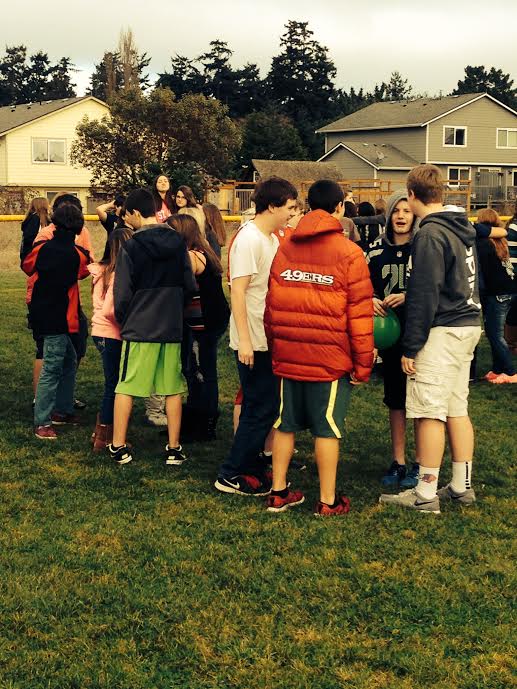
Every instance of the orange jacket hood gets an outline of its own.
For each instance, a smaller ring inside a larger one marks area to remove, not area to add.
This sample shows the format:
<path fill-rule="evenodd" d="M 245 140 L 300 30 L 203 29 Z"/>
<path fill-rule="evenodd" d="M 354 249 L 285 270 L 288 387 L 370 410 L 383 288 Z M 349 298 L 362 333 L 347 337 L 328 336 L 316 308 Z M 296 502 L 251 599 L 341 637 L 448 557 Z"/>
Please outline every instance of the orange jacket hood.
<path fill-rule="evenodd" d="M 339 220 L 326 211 L 319 209 L 308 213 L 302 218 L 292 236 L 293 241 L 297 242 L 325 234 L 335 232 L 343 233 L 343 229 Z"/>

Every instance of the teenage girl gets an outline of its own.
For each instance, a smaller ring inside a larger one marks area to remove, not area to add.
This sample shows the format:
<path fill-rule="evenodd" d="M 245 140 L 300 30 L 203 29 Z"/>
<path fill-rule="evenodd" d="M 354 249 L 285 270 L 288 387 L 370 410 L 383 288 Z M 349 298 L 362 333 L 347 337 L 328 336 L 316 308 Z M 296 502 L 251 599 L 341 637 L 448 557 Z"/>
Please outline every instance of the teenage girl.
<path fill-rule="evenodd" d="M 175 211 L 175 203 L 171 191 L 169 178 L 166 175 L 160 174 L 154 180 L 151 190 L 155 203 L 155 215 L 157 223 L 165 223 L 167 218 Z"/>
<path fill-rule="evenodd" d="M 20 249 L 20 259 L 21 263 L 31 250 L 35 239 L 39 231 L 50 224 L 50 209 L 48 200 L 43 197 L 37 197 L 32 200 L 26 216 L 21 225 L 22 237 Z"/>
<path fill-rule="evenodd" d="M 113 423 L 113 411 L 115 396 L 115 389 L 118 382 L 120 360 L 122 345 L 119 326 L 115 319 L 114 310 L 113 289 L 116 260 L 121 247 L 133 234 L 132 230 L 126 227 L 113 229 L 109 236 L 104 258 L 98 263 L 89 264 L 88 269 L 92 276 L 92 300 L 93 304 L 92 327 L 91 333 L 94 343 L 102 358 L 104 377 L 104 392 L 94 432 L 92 436 L 94 452 L 99 452 L 104 450 L 107 444 L 112 443 Z"/>

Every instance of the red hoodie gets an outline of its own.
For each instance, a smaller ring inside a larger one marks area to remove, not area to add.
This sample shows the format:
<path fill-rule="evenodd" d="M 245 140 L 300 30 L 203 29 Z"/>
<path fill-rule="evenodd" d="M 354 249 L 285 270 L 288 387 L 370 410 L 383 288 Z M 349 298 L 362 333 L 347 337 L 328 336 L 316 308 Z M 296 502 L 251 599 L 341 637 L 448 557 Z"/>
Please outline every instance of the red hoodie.
<path fill-rule="evenodd" d="M 269 290 L 266 301 L 265 326 L 272 355 L 274 373 L 278 376 L 301 381 L 331 381 L 341 378 L 344 374 L 353 372 L 358 381 L 367 381 L 373 365 L 373 292 L 368 269 L 361 248 L 345 237 L 340 222 L 326 211 L 316 210 L 304 216 L 291 236 L 281 244 L 271 267 Z"/>

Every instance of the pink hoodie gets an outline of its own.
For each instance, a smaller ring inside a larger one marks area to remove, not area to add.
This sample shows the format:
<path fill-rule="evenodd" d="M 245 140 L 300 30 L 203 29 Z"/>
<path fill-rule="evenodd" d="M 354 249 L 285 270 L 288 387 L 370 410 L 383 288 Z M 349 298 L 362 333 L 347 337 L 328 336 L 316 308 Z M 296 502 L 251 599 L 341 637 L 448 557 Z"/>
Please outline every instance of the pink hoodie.
<path fill-rule="evenodd" d="M 92 336 L 121 340 L 120 329 L 114 314 L 114 299 L 113 294 L 114 274 L 112 274 L 107 291 L 104 295 L 103 275 L 105 267 L 96 262 L 87 267 L 92 276 L 92 300 L 93 304 L 92 327 L 91 332 Z"/>

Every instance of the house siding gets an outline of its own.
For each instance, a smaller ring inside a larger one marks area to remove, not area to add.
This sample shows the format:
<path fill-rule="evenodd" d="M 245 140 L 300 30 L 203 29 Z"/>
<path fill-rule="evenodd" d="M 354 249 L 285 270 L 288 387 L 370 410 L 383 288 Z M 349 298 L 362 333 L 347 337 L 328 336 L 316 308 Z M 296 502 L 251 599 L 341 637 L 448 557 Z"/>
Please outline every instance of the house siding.
<path fill-rule="evenodd" d="M 517 128 L 517 116 L 487 98 L 483 98 L 443 117 L 429 125 L 429 161 L 455 164 L 481 163 L 503 165 L 511 165 L 517 163 L 517 149 L 500 149 L 496 147 L 496 134 L 497 128 Z M 443 147 L 443 126 L 467 126 L 467 147 Z"/>
<path fill-rule="evenodd" d="M 330 133 L 326 134 L 326 151 L 330 150 L 336 145 L 341 142 L 360 142 L 380 144 L 391 144 L 419 162 L 425 162 L 426 148 L 426 132 L 425 127 L 416 127 L 412 128 L 401 128 L 378 130 L 343 132 Z"/>
<path fill-rule="evenodd" d="M 47 190 L 58 188 L 76 189 L 90 187 L 90 172 L 84 168 L 75 168 L 70 165 L 70 153 L 75 134 L 76 126 L 85 115 L 92 119 L 99 119 L 110 111 L 107 107 L 95 101 L 84 101 L 23 126 L 5 136 L 7 152 L 8 169 L 6 183 L 10 185 L 43 188 Z M 32 163 L 32 138 L 65 139 L 66 164 Z"/>
<path fill-rule="evenodd" d="M 378 171 L 378 179 L 391 182 L 391 187 L 392 191 L 403 188 L 406 188 L 407 177 L 409 170 L 405 171 L 395 170 L 382 170 L 382 169 Z"/>
<path fill-rule="evenodd" d="M 343 148 L 339 147 L 325 158 L 325 162 L 332 162 L 338 167 L 342 174 L 342 179 L 373 179 L 375 175 L 375 169 L 369 164 L 360 159 L 358 156 Z"/>
<path fill-rule="evenodd" d="M 0 186 L 3 186 L 7 184 L 7 152 L 6 141 L 5 137 L 1 137 L 0 140 Z"/>

